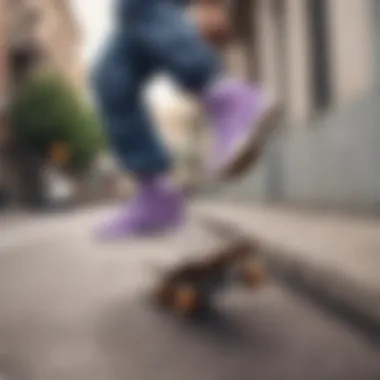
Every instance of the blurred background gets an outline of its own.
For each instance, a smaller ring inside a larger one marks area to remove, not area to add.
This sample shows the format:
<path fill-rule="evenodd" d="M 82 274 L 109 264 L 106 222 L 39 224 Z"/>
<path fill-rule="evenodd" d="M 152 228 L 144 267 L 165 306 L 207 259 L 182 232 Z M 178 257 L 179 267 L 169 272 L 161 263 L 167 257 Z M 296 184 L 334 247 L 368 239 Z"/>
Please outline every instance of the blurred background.
<path fill-rule="evenodd" d="M 234 37 L 224 49 L 226 63 L 235 74 L 248 77 L 274 93 L 284 102 L 285 110 L 281 121 L 282 127 L 256 170 L 240 182 L 217 189 L 209 188 L 201 190 L 201 194 L 254 201 L 371 212 L 379 211 L 380 197 L 378 107 L 378 90 L 380 77 L 379 2 L 355 0 L 255 0 L 249 1 L 237 0 L 232 2 L 229 10 L 234 27 Z M 45 208 L 54 204 L 73 204 L 127 196 L 131 188 L 130 180 L 121 175 L 109 153 L 91 102 L 91 92 L 88 86 L 88 73 L 110 25 L 110 6 L 107 1 L 1 0 L 0 86 L 1 138 L 0 204 L 3 210 L 13 208 Z M 156 78 L 147 93 L 155 116 L 173 151 L 181 181 L 193 181 L 194 168 L 202 164 L 201 150 L 205 136 L 197 107 L 167 78 Z M 76 112 L 64 112 L 70 110 L 75 103 Z"/>

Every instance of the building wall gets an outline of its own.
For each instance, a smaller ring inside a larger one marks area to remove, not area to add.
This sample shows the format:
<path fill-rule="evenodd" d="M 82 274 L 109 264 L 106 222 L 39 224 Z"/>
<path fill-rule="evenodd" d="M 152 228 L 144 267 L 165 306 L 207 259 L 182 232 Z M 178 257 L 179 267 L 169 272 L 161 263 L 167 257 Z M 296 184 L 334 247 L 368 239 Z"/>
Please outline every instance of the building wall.
<path fill-rule="evenodd" d="M 9 0 L 2 0 L 7 2 L 7 6 L 9 10 L 7 18 L 7 36 L 9 41 L 10 49 L 19 46 L 36 46 L 42 53 L 42 68 L 57 70 L 63 74 L 75 85 L 79 87 L 83 87 L 83 66 L 80 51 L 81 36 L 78 26 L 71 8 L 71 4 L 70 0 L 21 0 L 17 1 Z"/>
<path fill-rule="evenodd" d="M 286 85 L 288 118 L 282 121 L 284 127 L 274 137 L 258 165 L 240 181 L 212 191 L 213 196 L 217 195 L 232 200 L 244 200 L 274 203 L 278 202 L 311 207 L 324 207 L 380 213 L 380 127 L 379 91 L 380 53 L 380 8 L 378 0 L 340 0 L 328 1 L 329 9 L 328 35 L 330 39 L 333 100 L 330 108 L 319 114 L 314 114 L 310 93 L 310 63 L 308 59 L 308 36 L 305 25 L 305 0 L 284 0 L 287 6 L 286 20 L 287 30 L 287 55 L 280 65 L 287 74 L 284 82 L 276 81 L 276 72 L 273 60 L 281 60 L 275 52 L 276 25 L 270 13 L 268 1 L 262 0 L 258 9 L 260 19 L 261 56 L 263 71 L 262 80 L 268 87 Z"/>
<path fill-rule="evenodd" d="M 336 0 L 328 2 L 330 13 L 330 30 L 332 61 L 332 66 L 334 82 L 334 92 L 335 104 L 339 105 L 343 105 L 364 93 L 371 87 L 373 78 L 372 74 L 373 72 L 371 56 L 372 52 L 371 17 L 371 1 L 353 0 Z"/>
<path fill-rule="evenodd" d="M 258 165 L 239 181 L 213 190 L 211 194 L 231 201 L 254 201 L 272 204 L 281 203 L 305 207 L 332 208 L 380 214 L 380 131 L 378 127 L 380 118 L 380 110 L 378 106 L 380 99 L 378 94 L 373 93 L 307 125 L 304 129 L 285 130 L 275 136 Z"/>
<path fill-rule="evenodd" d="M 262 83 L 272 92 L 279 95 L 287 93 L 283 100 L 286 106 L 287 115 L 293 127 L 301 127 L 316 115 L 311 95 L 311 76 L 310 45 L 311 37 L 308 27 L 307 0 L 283 0 L 283 11 L 284 25 L 283 30 L 279 30 L 278 18 L 276 18 L 272 1 L 256 0 L 257 4 L 253 18 L 258 19 L 256 32 L 259 46 L 260 78 Z M 373 45 L 371 30 L 371 12 L 370 1 L 354 0 L 336 0 L 327 2 L 328 12 L 329 61 L 332 92 L 332 107 L 344 106 L 348 102 L 359 97 L 369 90 L 373 81 L 372 52 Z M 280 80 L 279 76 L 284 76 L 284 81 Z"/>
<path fill-rule="evenodd" d="M 52 67 L 65 74 L 71 82 L 80 87 L 83 85 L 83 64 L 80 50 L 81 36 L 68 0 L 29 0 L 34 2 L 35 6 L 38 6 L 42 16 L 37 28 L 37 39 L 40 45 L 43 46 L 46 53 L 46 66 Z"/>
<path fill-rule="evenodd" d="M 380 114 L 378 105 L 380 98 L 374 94 L 370 94 L 315 122 L 301 133 L 297 134 L 288 134 L 280 137 L 281 143 L 279 145 L 282 169 L 282 200 L 288 202 L 308 205 L 337 207 L 380 213 L 380 153 L 378 148 L 380 140 L 380 132 L 378 125 Z"/>
<path fill-rule="evenodd" d="M 276 35 L 275 20 L 272 10 L 271 12 L 270 2 L 264 1 L 258 1 L 255 12 L 258 12 L 252 16 L 257 18 L 257 35 L 256 40 L 258 44 L 258 51 L 259 79 L 263 86 L 270 92 L 276 95 L 280 95 L 279 84 L 277 79 L 278 71 L 279 54 L 276 48 Z"/>
<path fill-rule="evenodd" d="M 6 112 L 8 94 L 7 93 L 7 50 L 5 34 L 5 9 L 6 11 L 4 0 L 0 0 L 0 147 L 4 144 L 7 137 L 6 123 L 6 119 L 5 110 Z"/>
<path fill-rule="evenodd" d="M 7 142 L 8 135 L 6 111 L 7 101 L 7 64 L 6 55 L 7 51 L 5 33 L 5 15 L 6 9 L 4 0 L 0 0 L 0 210 L 4 204 L 4 192 L 7 187 L 8 182 L 7 169 L 4 155 L 3 154 L 3 148 Z"/>
<path fill-rule="evenodd" d="M 6 95 L 6 47 L 5 42 L 6 44 L 5 33 L 5 7 L 4 0 L 0 0 L 0 104 L 4 102 Z"/>
<path fill-rule="evenodd" d="M 286 48 L 287 54 L 285 58 L 286 62 L 286 67 L 288 74 L 287 86 L 286 91 L 288 95 L 287 100 L 288 118 L 293 121 L 296 126 L 302 125 L 308 118 L 311 112 L 310 85 L 309 76 L 310 60 L 308 48 L 308 39 L 306 13 L 306 4 L 304 0 L 289 0 L 287 6 L 287 10 L 285 14 L 285 35 L 287 35 L 286 44 Z"/>
<path fill-rule="evenodd" d="M 70 82 L 80 90 L 83 89 L 81 69 L 81 55 L 78 50 L 80 39 L 80 35 L 70 8 L 71 0 L 0 0 L 0 4 L 5 8 L 0 10 L 0 18 L 2 17 L 5 24 L 5 34 L 7 73 L 7 94 L 11 101 L 14 90 L 23 82 L 25 73 L 29 71 L 30 67 L 26 70 L 15 72 L 15 55 L 22 53 L 35 57 L 36 53 L 39 58 L 37 69 L 47 69 L 57 71 L 66 76 Z M 15 147 L 8 139 L 1 148 L 0 166 L 2 185 L 9 197 L 9 205 L 17 206 L 22 204 L 33 205 L 40 201 L 43 185 L 42 177 L 40 175 L 40 162 L 38 157 L 24 150 L 11 149 Z M 6 138 L 12 139 L 11 133 L 5 133 Z M 0 97 L 2 76 L 0 71 Z M 5 36 L 0 33 L 0 38 Z M 0 47 L 0 59 L 2 50 Z"/>

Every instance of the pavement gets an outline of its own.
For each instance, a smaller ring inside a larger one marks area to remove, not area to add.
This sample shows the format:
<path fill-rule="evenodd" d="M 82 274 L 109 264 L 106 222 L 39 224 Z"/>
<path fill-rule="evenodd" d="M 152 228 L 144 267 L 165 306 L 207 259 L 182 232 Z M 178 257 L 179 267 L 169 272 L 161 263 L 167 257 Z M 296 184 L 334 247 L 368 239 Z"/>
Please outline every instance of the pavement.
<path fill-rule="evenodd" d="M 261 242 L 264 248 L 264 255 L 268 262 L 281 274 L 297 282 L 320 294 L 325 298 L 340 305 L 347 310 L 366 320 L 380 330 L 380 220 L 333 214 L 299 211 L 242 204 L 230 204 L 223 202 L 204 202 L 196 205 L 197 211 L 202 214 L 210 215 L 214 218 L 228 221 L 255 237 Z"/>
<path fill-rule="evenodd" d="M 174 262 L 221 243 L 204 231 L 195 218 L 191 218 L 188 225 L 172 234 L 147 240 L 138 239 L 104 243 L 95 240 L 90 231 L 98 220 L 113 211 L 108 208 L 99 208 L 58 215 L 52 215 L 14 220 L 1 225 L 0 254 L 0 375 L 6 380 L 117 380 L 121 379 L 162 380 L 194 379 L 205 380 L 257 379 L 262 380 L 376 380 L 380 378 L 380 349 L 364 336 L 306 299 L 298 296 L 274 282 L 258 293 L 232 290 L 218 300 L 218 308 L 200 320 L 191 322 L 172 317 L 156 310 L 148 301 L 146 295 L 157 279 L 152 270 L 152 264 Z M 197 205 L 194 209 L 194 215 L 200 213 Z M 201 210 L 207 211 L 205 204 Z"/>

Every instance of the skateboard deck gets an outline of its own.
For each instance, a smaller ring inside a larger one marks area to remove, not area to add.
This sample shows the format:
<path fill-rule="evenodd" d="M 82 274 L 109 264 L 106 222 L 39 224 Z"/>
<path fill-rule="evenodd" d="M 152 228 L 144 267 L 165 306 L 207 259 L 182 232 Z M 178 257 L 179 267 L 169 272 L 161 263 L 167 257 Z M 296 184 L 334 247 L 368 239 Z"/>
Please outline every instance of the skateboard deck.
<path fill-rule="evenodd" d="M 154 288 L 153 293 L 154 300 L 161 306 L 168 310 L 184 315 L 193 315 L 206 308 L 212 304 L 215 295 L 231 286 L 238 286 L 253 289 L 259 288 L 264 282 L 266 276 L 264 267 L 257 257 L 259 249 L 258 244 L 251 238 L 243 234 L 227 222 L 222 222 L 215 219 L 205 218 L 200 221 L 204 229 L 219 239 L 219 246 L 211 248 L 207 247 L 196 255 L 189 255 L 173 265 L 162 268 L 159 278 Z"/>

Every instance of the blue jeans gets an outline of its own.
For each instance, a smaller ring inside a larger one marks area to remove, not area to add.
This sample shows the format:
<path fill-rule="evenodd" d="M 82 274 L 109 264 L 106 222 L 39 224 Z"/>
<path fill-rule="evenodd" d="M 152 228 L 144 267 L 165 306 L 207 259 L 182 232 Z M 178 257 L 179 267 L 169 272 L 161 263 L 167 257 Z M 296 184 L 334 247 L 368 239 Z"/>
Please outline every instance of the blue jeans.
<path fill-rule="evenodd" d="M 187 90 L 198 94 L 219 70 L 219 62 L 217 57 L 201 38 L 185 16 L 183 8 L 173 0 L 119 0 L 117 11 L 118 20 L 115 29 L 93 71 L 93 84 L 95 96 L 110 142 L 123 168 L 139 176 L 147 176 L 169 171 L 171 164 L 169 154 L 152 124 L 142 99 L 143 84 L 157 71 L 166 71 Z"/>

